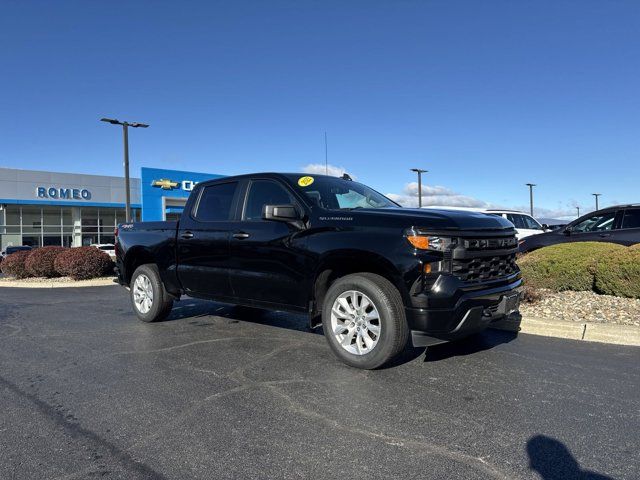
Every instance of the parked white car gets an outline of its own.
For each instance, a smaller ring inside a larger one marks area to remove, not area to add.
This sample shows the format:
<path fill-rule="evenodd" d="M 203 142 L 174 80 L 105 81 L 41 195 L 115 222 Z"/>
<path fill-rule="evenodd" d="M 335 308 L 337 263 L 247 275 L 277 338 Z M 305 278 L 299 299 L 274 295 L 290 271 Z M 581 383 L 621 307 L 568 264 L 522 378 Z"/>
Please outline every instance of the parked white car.
<path fill-rule="evenodd" d="M 109 255 L 111 259 L 115 262 L 116 258 L 115 248 L 114 244 L 91 244 L 90 246 L 97 248 L 103 251 Z"/>
<path fill-rule="evenodd" d="M 432 209 L 459 210 L 466 211 L 471 211 L 501 216 L 513 223 L 516 228 L 518 241 L 529 236 L 543 233 L 550 230 L 546 225 L 541 224 L 529 214 L 515 210 L 489 209 L 482 208 L 464 207 L 436 206 L 429 206 L 423 208 Z"/>

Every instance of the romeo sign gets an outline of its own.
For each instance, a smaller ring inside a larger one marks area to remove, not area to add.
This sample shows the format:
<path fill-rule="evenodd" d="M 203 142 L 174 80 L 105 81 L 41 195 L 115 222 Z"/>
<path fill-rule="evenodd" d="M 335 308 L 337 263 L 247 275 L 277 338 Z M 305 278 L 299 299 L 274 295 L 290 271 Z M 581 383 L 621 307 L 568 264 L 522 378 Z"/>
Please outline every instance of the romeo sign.
<path fill-rule="evenodd" d="M 91 193 L 88 189 L 68 188 L 49 187 L 39 186 L 36 189 L 36 194 L 38 198 L 58 199 L 67 200 L 91 200 Z"/>

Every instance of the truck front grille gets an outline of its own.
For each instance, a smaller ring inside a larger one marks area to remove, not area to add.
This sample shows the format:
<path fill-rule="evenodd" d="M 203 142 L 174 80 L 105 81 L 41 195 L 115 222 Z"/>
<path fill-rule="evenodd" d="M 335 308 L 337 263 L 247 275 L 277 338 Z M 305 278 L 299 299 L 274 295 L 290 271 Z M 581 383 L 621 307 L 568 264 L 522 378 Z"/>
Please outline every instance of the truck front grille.
<path fill-rule="evenodd" d="M 510 275 L 518 271 L 515 261 L 515 253 L 505 255 L 481 257 L 475 257 L 463 259 L 452 259 L 452 273 L 465 282 L 479 282 L 497 279 Z"/>

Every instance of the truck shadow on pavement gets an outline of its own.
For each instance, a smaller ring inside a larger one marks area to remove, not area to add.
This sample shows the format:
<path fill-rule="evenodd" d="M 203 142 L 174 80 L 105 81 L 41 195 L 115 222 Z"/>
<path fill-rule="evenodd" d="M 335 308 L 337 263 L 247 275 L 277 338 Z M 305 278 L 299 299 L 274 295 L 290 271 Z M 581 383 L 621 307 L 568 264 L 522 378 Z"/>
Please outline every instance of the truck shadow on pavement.
<path fill-rule="evenodd" d="M 232 322 L 247 322 L 319 335 L 323 335 L 322 327 L 310 329 L 306 315 L 225 304 L 190 298 L 186 298 L 176 303 L 167 321 L 187 320 L 189 324 L 198 327 L 206 327 L 213 324 L 206 317 L 218 317 L 225 318 Z M 422 347 L 415 348 L 409 343 L 400 355 L 381 369 L 393 368 L 412 361 L 424 355 L 424 362 L 435 362 L 454 357 L 470 355 L 490 349 L 513 340 L 517 337 L 517 333 L 500 330 L 488 330 L 463 339 L 426 348 Z"/>
<path fill-rule="evenodd" d="M 462 339 L 429 347 L 427 347 L 424 362 L 435 362 L 444 360 L 453 357 L 471 355 L 483 351 L 491 349 L 499 345 L 513 341 L 517 336 L 516 332 L 489 329 Z"/>
<path fill-rule="evenodd" d="M 166 321 L 189 319 L 189 324 L 197 326 L 206 326 L 212 324 L 205 321 L 207 317 L 219 317 L 228 319 L 232 321 L 241 321 L 271 326 L 304 332 L 317 333 L 323 333 L 320 329 L 310 329 L 306 315 L 298 315 L 293 313 L 267 310 L 255 308 L 225 304 L 210 301 L 188 298 L 175 303 L 172 312 Z"/>
<path fill-rule="evenodd" d="M 613 480 L 613 478 L 605 475 L 581 469 L 577 461 L 566 446 L 561 442 L 553 438 L 542 435 L 537 435 L 528 440 L 527 445 L 527 451 L 530 463 L 530 468 L 538 473 L 543 480 Z"/>

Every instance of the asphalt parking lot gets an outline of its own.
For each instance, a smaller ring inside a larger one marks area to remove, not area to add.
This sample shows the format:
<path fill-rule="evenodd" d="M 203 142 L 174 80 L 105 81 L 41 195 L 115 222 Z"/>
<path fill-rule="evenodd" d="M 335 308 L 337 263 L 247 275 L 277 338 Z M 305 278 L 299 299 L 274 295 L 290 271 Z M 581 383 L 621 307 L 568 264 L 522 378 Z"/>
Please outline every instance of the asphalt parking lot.
<path fill-rule="evenodd" d="M 134 319 L 126 291 L 116 286 L 79 289 L 0 289 L 0 479 L 166 478 L 239 479 L 260 478 L 359 478 L 402 479 L 457 478 L 632 479 L 640 470 L 640 349 L 489 331 L 465 341 L 407 353 L 399 362 L 381 371 L 359 371 L 343 365 L 333 357 L 322 335 L 306 330 L 304 318 L 287 314 L 255 311 L 188 299 L 178 303 L 169 321 L 148 325 Z"/>

